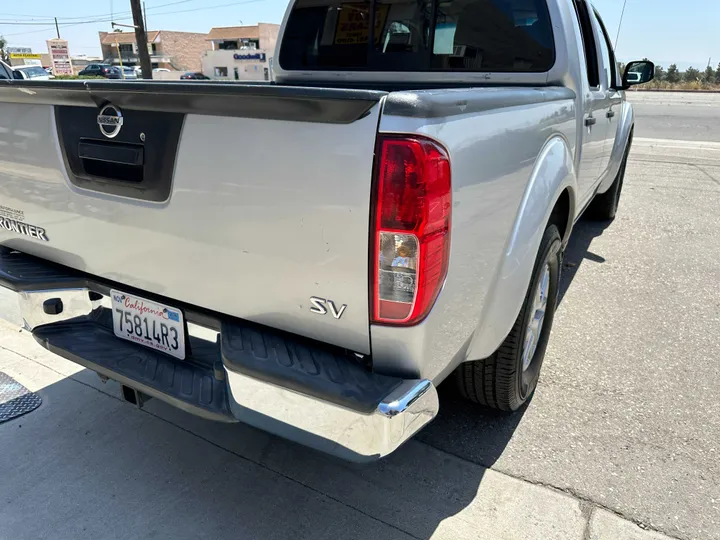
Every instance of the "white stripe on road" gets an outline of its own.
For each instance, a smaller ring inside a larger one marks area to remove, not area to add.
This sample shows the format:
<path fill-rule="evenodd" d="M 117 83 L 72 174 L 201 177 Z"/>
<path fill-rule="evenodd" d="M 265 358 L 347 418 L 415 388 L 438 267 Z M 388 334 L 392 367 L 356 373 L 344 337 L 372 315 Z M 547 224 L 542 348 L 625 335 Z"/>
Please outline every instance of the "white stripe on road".
<path fill-rule="evenodd" d="M 645 147 L 662 148 L 685 149 L 712 150 L 720 150 L 720 142 L 702 141 L 677 140 L 673 139 L 638 138 L 637 138 L 633 138 L 633 145 L 639 145 Z"/>

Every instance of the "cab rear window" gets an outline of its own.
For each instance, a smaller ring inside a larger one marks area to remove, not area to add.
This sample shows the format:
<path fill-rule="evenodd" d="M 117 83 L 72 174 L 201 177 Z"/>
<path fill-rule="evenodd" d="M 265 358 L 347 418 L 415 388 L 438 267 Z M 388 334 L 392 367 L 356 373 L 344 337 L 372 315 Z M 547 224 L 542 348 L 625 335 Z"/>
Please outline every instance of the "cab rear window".
<path fill-rule="evenodd" d="M 553 66 L 555 55 L 553 33 L 545 0 L 384 0 L 339 2 L 335 0 L 297 0 L 289 17 L 280 52 L 280 66 L 286 70 L 453 71 L 518 72 L 545 72 Z"/>

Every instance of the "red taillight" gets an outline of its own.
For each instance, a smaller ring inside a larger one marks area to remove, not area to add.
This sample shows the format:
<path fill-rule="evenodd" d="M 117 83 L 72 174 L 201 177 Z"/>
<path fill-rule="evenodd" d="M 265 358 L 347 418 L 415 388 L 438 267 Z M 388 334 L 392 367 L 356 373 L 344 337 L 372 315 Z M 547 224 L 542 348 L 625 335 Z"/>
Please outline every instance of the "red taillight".
<path fill-rule="evenodd" d="M 372 322 L 396 325 L 413 325 L 423 320 L 432 307 L 441 289 L 447 273 L 449 252 L 451 205 L 451 179 L 449 159 L 446 150 L 434 141 L 417 136 L 383 136 L 379 143 L 379 160 L 377 164 L 373 224 L 374 259 L 371 264 L 373 276 L 371 296 L 373 305 Z"/>

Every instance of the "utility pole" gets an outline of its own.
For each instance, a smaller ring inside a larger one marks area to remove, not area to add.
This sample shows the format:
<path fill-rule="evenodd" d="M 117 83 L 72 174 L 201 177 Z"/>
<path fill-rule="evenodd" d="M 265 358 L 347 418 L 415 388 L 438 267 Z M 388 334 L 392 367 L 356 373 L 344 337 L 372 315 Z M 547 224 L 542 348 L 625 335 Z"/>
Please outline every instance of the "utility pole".
<path fill-rule="evenodd" d="M 54 17 L 55 24 L 57 36 L 57 39 L 60 39 L 60 35 L 58 23 L 57 18 L 58 17 Z"/>
<path fill-rule="evenodd" d="M 138 54 L 140 62 L 143 79 L 152 79 L 152 70 L 148 48 L 148 43 L 145 25 L 144 24 L 140 0 L 130 0 L 136 39 Z"/>

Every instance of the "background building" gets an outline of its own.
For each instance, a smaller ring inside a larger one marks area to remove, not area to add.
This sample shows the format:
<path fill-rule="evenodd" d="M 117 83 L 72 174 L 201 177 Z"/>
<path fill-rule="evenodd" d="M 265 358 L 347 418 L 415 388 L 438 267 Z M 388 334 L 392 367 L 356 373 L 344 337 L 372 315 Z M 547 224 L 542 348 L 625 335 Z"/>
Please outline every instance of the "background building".
<path fill-rule="evenodd" d="M 161 30 L 147 32 L 149 52 L 152 68 L 164 68 L 180 71 L 200 71 L 202 54 L 211 46 L 206 40 L 207 34 Z M 123 65 L 134 66 L 140 64 L 134 32 L 99 32 L 103 61 L 109 64 L 119 64 L 121 58 Z"/>
<path fill-rule="evenodd" d="M 212 28 L 206 39 L 211 45 L 211 50 L 206 51 L 202 59 L 202 70 L 204 74 L 214 79 L 241 80 L 269 80 L 270 64 L 278 37 L 279 25 L 275 24 L 260 23 L 255 26 L 224 27 Z"/>

